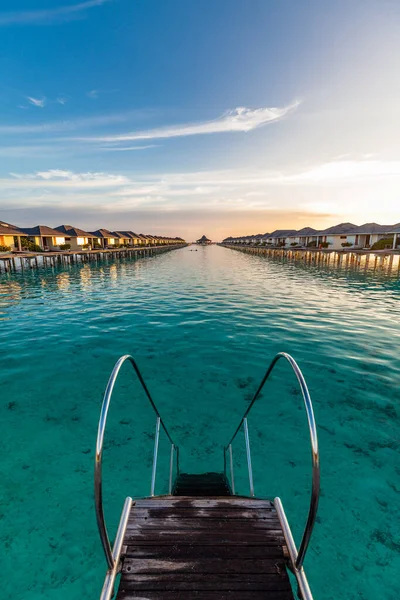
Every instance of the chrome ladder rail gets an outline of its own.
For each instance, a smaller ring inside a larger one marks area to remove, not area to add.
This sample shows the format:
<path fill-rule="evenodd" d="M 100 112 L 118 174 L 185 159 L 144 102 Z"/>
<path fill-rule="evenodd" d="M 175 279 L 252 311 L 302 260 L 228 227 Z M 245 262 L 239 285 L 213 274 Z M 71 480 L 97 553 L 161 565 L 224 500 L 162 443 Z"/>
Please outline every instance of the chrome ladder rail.
<path fill-rule="evenodd" d="M 319 451 L 315 420 L 310 395 L 303 374 L 294 359 L 288 354 L 281 352 L 275 356 L 253 398 L 228 444 L 224 449 L 224 457 L 225 475 L 227 471 L 227 452 L 229 456 L 229 462 L 232 493 L 235 494 L 235 486 L 232 444 L 240 430 L 243 428 L 245 441 L 247 464 L 251 497 L 255 497 L 248 425 L 247 418 L 254 404 L 259 397 L 264 386 L 277 362 L 282 358 L 287 360 L 295 373 L 301 389 L 308 421 L 312 452 L 312 486 L 309 512 L 299 550 L 297 550 L 280 498 L 275 498 L 274 503 L 289 553 L 291 567 L 296 577 L 302 600 L 313 600 L 304 570 L 303 564 L 315 523 L 319 499 L 320 481 Z M 156 417 L 156 427 L 154 441 L 153 461 L 151 477 L 150 496 L 154 496 L 157 468 L 160 428 L 164 430 L 171 445 L 169 468 L 168 493 L 172 495 L 174 456 L 176 460 L 176 471 L 179 476 L 179 448 L 175 445 L 164 424 L 136 363 L 132 356 L 126 355 L 120 358 L 115 365 L 108 382 L 104 396 L 100 415 L 96 446 L 95 471 L 95 503 L 98 528 L 108 568 L 100 600 L 109 600 L 113 595 L 116 576 L 120 570 L 120 558 L 129 516 L 133 502 L 131 497 L 126 498 L 113 548 L 111 546 L 104 517 L 102 483 L 102 461 L 104 437 L 108 413 L 114 386 L 122 366 L 127 360 L 132 365 Z"/>
<path fill-rule="evenodd" d="M 280 498 L 275 498 L 274 503 L 282 528 L 289 553 L 291 566 L 296 577 L 302 600 L 312 600 L 312 596 L 304 570 L 303 565 L 316 519 L 320 493 L 320 467 L 318 441 L 315 418 L 311 399 L 305 379 L 299 367 L 293 357 L 286 353 L 280 352 L 275 356 L 267 370 L 261 383 L 228 444 L 224 449 L 224 463 L 226 467 L 226 453 L 229 452 L 231 479 L 234 494 L 234 472 L 232 450 L 232 443 L 243 426 L 244 430 L 250 489 L 250 495 L 254 497 L 254 488 L 247 418 L 254 404 L 259 397 L 262 390 L 277 362 L 282 358 L 287 360 L 293 369 L 301 389 L 308 422 L 310 436 L 312 456 L 312 481 L 310 502 L 308 515 L 299 550 L 297 550 Z"/>
<path fill-rule="evenodd" d="M 114 545 L 112 550 L 104 515 L 102 481 L 102 464 L 104 437 L 108 413 L 114 387 L 122 365 L 128 361 L 132 366 L 156 416 L 156 427 L 151 482 L 150 495 L 154 497 L 156 477 L 160 428 L 164 430 L 171 445 L 169 484 L 169 494 L 172 494 L 172 482 L 174 462 L 173 458 L 175 453 L 177 474 L 179 474 L 179 449 L 174 443 L 160 415 L 133 357 L 129 355 L 124 355 L 116 363 L 108 381 L 104 396 L 100 414 L 96 445 L 94 480 L 95 505 L 97 524 L 108 568 L 100 600 L 108 600 L 113 596 L 115 579 L 118 572 L 123 541 L 132 504 L 132 498 L 127 497 L 124 504 Z"/>

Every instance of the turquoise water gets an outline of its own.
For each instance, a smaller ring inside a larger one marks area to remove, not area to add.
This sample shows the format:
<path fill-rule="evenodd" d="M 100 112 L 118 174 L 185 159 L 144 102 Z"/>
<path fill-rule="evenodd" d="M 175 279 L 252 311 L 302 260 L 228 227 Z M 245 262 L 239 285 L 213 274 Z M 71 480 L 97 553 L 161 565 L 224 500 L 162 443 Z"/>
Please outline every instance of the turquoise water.
<path fill-rule="evenodd" d="M 95 522 L 92 496 L 94 447 L 100 404 L 108 376 L 119 355 L 133 353 L 176 443 L 180 446 L 183 470 L 223 469 L 222 446 L 227 442 L 273 355 L 280 350 L 290 352 L 302 367 L 314 402 L 321 447 L 322 493 L 318 521 L 305 567 L 316 599 L 397 599 L 400 580 L 400 419 L 400 282 L 396 279 L 280 263 L 214 246 L 193 252 L 187 247 L 152 259 L 34 271 L 0 277 L 1 437 L 0 533 L 2 549 L 3 597 L 28 600 L 46 599 L 69 600 L 98 597 L 106 570 Z M 281 497 L 297 541 L 306 517 L 310 478 L 310 458 L 305 417 L 295 380 L 287 365 L 280 364 L 249 419 L 256 494 Z M 154 419 L 127 366 L 113 400 L 105 448 L 104 489 L 109 530 L 114 533 L 125 496 L 149 494 Z M 247 493 L 243 435 L 234 444 L 238 491 Z M 156 492 L 165 491 L 168 467 L 167 443 L 162 438 Z"/>

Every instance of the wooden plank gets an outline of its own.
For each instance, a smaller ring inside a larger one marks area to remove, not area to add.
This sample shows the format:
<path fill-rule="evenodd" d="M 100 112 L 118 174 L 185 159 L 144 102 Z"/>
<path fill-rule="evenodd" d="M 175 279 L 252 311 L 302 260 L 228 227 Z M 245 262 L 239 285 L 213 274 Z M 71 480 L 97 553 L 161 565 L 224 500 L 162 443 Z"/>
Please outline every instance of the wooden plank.
<path fill-rule="evenodd" d="M 167 535 L 173 539 L 181 538 L 184 536 L 198 540 L 205 537 L 212 537 L 216 539 L 222 539 L 231 537 L 234 539 L 241 538 L 245 535 L 248 540 L 255 539 L 261 541 L 271 539 L 283 539 L 283 534 L 281 529 L 258 529 L 252 528 L 248 530 L 241 528 L 217 528 L 209 529 L 205 528 L 189 529 L 185 530 L 169 528 L 166 527 L 162 529 L 158 528 L 135 527 L 127 530 L 124 544 L 128 544 L 130 539 L 142 539 L 147 536 L 150 539 L 164 539 Z"/>
<path fill-rule="evenodd" d="M 194 545 L 172 544 L 168 543 L 163 545 L 160 544 L 134 545 L 126 547 L 125 556 L 128 558 L 137 558 L 141 557 L 152 558 L 165 558 L 170 560 L 179 559 L 192 559 L 201 556 L 213 557 L 238 558 L 239 556 L 244 559 L 249 558 L 275 558 L 275 560 L 284 558 L 284 551 L 280 545 L 266 546 L 265 544 L 253 545 L 241 545 L 239 550 L 236 545 L 223 546 L 217 545 Z"/>
<path fill-rule="evenodd" d="M 141 536 L 131 537 L 125 541 L 125 545 L 132 545 L 136 544 L 145 545 L 176 544 L 178 543 L 183 546 L 192 545 L 196 545 L 211 546 L 216 545 L 220 546 L 227 545 L 231 545 L 239 547 L 250 545 L 271 546 L 283 546 L 285 542 L 283 537 L 272 537 L 265 539 L 253 536 L 244 538 L 241 534 L 234 536 L 217 536 L 211 537 L 206 535 L 196 536 L 197 535 L 185 536 L 184 540 L 181 536 L 164 534 L 164 536 L 154 536 L 139 537 Z"/>
<path fill-rule="evenodd" d="M 150 582 L 147 589 L 155 589 L 158 582 L 171 584 L 175 581 L 180 584 L 187 583 L 196 583 L 199 589 L 207 581 L 214 583 L 217 581 L 222 583 L 233 584 L 238 587 L 248 581 L 247 574 L 223 573 L 208 574 L 205 578 L 205 574 L 200 572 L 180 573 L 168 572 L 170 573 L 152 574 L 132 573 L 124 574 L 124 581 L 143 583 Z M 264 585 L 270 581 L 277 587 L 283 588 L 283 582 L 289 582 L 285 573 L 268 573 L 258 574 L 251 574 L 251 580 L 259 586 Z"/>
<path fill-rule="evenodd" d="M 268 500 L 259 500 L 249 498 L 229 497 L 200 498 L 188 497 L 167 497 L 163 498 L 160 497 L 156 498 L 137 499 L 134 506 L 138 508 L 157 508 L 161 507 L 198 508 L 228 508 L 232 509 L 237 507 L 249 509 L 272 508 L 273 504 Z"/>
<path fill-rule="evenodd" d="M 267 545 L 270 540 L 276 540 L 280 541 L 284 539 L 283 534 L 277 523 L 269 527 L 258 526 L 247 529 L 243 523 L 240 527 L 235 523 L 234 529 L 225 523 L 216 524 L 211 528 L 207 528 L 205 524 L 194 527 L 185 527 L 184 525 L 175 527 L 140 526 L 136 525 L 131 527 L 126 530 L 125 539 L 125 545 L 129 544 L 130 540 L 141 541 L 159 539 L 161 542 L 165 538 L 176 540 L 184 537 L 188 537 L 198 544 L 203 537 L 210 537 L 216 540 L 226 540 L 230 538 L 235 540 L 241 537 L 245 538 L 249 541 L 253 539 L 258 542 L 265 542 Z"/>
<path fill-rule="evenodd" d="M 132 508 L 124 541 L 122 570 L 117 600 L 174 600 L 198 598 L 205 600 L 256 600 L 260 598 L 272 600 L 294 600 L 286 568 L 286 559 L 284 553 L 285 541 L 275 509 L 270 501 L 235 497 L 184 497 L 159 497 L 152 499 L 139 500 Z"/>
<path fill-rule="evenodd" d="M 278 519 L 258 520 L 230 520 L 214 519 L 211 524 L 209 519 L 189 519 L 170 518 L 166 519 L 143 519 L 131 521 L 127 524 L 127 532 L 131 533 L 147 531 L 173 531 L 177 530 L 182 531 L 192 531 L 205 529 L 216 531 L 231 531 L 240 532 L 238 531 L 252 532 L 260 530 L 267 531 L 281 531 L 280 523 Z"/>
<path fill-rule="evenodd" d="M 186 573 L 219 574 L 240 574 L 238 573 L 259 574 L 266 573 L 280 575 L 281 577 L 282 569 L 279 565 L 279 561 L 272 559 L 243 559 L 238 552 L 238 557 L 234 559 L 216 558 L 206 558 L 200 554 L 197 560 L 189 559 L 182 559 L 175 561 L 156 559 L 139 559 L 130 558 L 124 560 L 122 571 L 125 574 L 139 574 L 143 573 L 160 575 L 166 573 L 170 574 L 173 569 L 173 575 Z"/>
<path fill-rule="evenodd" d="M 143 581 L 139 582 L 123 578 L 124 579 L 120 586 L 121 591 L 136 590 L 134 591 L 146 590 L 177 591 L 181 590 L 190 591 L 213 591 L 217 590 L 222 591 L 238 592 L 245 591 L 262 591 L 266 592 L 277 591 L 290 591 L 290 584 L 282 578 L 278 578 L 274 581 L 272 578 L 259 582 L 254 581 L 250 579 L 245 579 L 234 581 L 230 581 L 215 579 L 208 576 L 199 581 L 188 580 L 186 581 L 159 581 L 155 579 L 147 577 L 147 581 Z"/>
<path fill-rule="evenodd" d="M 182 509 L 170 507 L 157 508 L 159 509 L 147 508 L 133 508 L 130 514 L 129 522 L 138 519 L 151 519 L 158 520 L 170 518 L 189 519 L 219 519 L 223 520 L 240 519 L 244 519 L 248 521 L 251 519 L 259 520 L 270 519 L 278 519 L 276 511 L 271 509 L 265 509 L 249 510 L 241 508 L 236 508 L 232 510 L 217 508 L 189 508 Z"/>
<path fill-rule="evenodd" d="M 197 600 L 201 597 L 201 600 L 266 600 L 266 596 L 265 591 L 248 591 L 240 590 L 236 592 L 228 591 L 207 591 L 188 590 L 168 592 L 164 590 L 149 590 L 145 591 L 135 590 L 130 590 L 125 592 L 121 591 L 118 595 L 118 600 Z M 291 591 L 270 591 L 267 596 L 268 600 L 293 600 L 293 595 Z"/>

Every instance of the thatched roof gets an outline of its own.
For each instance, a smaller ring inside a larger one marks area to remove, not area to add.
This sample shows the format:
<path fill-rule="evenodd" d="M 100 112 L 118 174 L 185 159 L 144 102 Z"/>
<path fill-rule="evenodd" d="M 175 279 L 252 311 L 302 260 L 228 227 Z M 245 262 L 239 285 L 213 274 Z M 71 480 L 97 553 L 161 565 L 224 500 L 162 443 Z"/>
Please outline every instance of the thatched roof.
<path fill-rule="evenodd" d="M 111 238 L 115 237 L 112 233 L 111 231 L 104 229 L 100 229 L 89 233 L 93 236 L 99 238 Z"/>
<path fill-rule="evenodd" d="M 22 230 L 27 236 L 50 237 L 64 237 L 61 231 L 42 225 L 38 225 L 31 228 L 22 228 Z"/>
<path fill-rule="evenodd" d="M 357 230 L 358 226 L 352 223 L 346 222 L 347 223 L 342 223 L 318 232 L 319 235 L 340 234 L 347 234 L 353 232 Z"/>
<path fill-rule="evenodd" d="M 270 237 L 273 238 L 280 238 L 292 236 L 298 233 L 296 232 L 298 231 L 291 229 L 289 230 L 276 230 L 270 234 Z"/>
<path fill-rule="evenodd" d="M 26 233 L 16 226 L 5 222 L 4 221 L 0 221 L 0 235 L 17 236 L 24 236 L 27 234 Z"/>
<path fill-rule="evenodd" d="M 298 231 L 297 234 L 300 236 L 311 236 L 317 233 L 317 230 L 314 229 L 310 227 L 304 227 L 304 228 Z"/>
<path fill-rule="evenodd" d="M 357 229 L 351 233 L 362 234 L 376 234 L 387 233 L 392 231 L 393 226 L 387 225 L 382 225 L 375 223 L 366 223 L 356 228 Z"/>
<path fill-rule="evenodd" d="M 55 229 L 69 237 L 84 237 L 88 238 L 93 237 L 93 234 L 75 227 L 68 225 L 60 225 L 55 228 Z"/>
<path fill-rule="evenodd" d="M 121 238 L 136 239 L 140 239 L 140 236 L 132 231 L 114 231 L 116 232 L 112 232 L 118 237 Z"/>

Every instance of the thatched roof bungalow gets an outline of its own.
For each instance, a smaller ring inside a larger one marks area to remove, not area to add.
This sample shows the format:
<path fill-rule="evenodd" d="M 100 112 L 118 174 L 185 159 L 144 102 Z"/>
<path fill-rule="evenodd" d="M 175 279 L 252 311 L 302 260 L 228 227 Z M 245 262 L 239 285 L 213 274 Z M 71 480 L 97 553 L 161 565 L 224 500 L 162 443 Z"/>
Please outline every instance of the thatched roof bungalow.
<path fill-rule="evenodd" d="M 212 243 L 204 234 L 201 238 L 196 241 L 197 244 L 202 245 L 207 245 Z"/>
<path fill-rule="evenodd" d="M 65 244 L 65 234 L 58 230 L 49 227 L 44 225 L 38 225 L 31 228 L 21 228 L 25 235 L 31 241 L 44 250 L 58 250 L 60 245 Z"/>
<path fill-rule="evenodd" d="M 0 220 L 0 246 L 4 246 L 12 249 L 10 250 L 22 250 L 21 242 L 21 238 L 26 237 L 26 233 L 16 226 L 5 222 Z"/>

